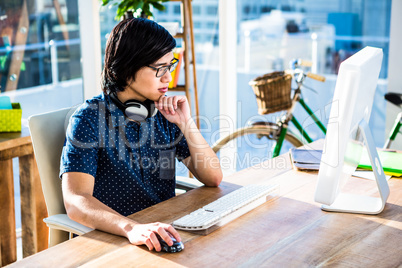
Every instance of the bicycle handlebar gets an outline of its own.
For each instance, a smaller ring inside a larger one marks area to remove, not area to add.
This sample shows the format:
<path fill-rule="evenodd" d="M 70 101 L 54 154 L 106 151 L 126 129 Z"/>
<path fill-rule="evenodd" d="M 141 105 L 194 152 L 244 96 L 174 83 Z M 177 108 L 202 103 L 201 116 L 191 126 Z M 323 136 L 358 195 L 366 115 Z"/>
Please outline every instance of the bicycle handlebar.
<path fill-rule="evenodd" d="M 307 67 L 311 67 L 313 65 L 311 61 L 304 60 L 300 59 L 292 59 L 289 63 L 290 69 L 294 70 L 295 69 L 300 66 Z"/>
<path fill-rule="evenodd" d="M 310 78 L 321 82 L 325 82 L 326 78 L 323 76 L 309 72 L 305 75 Z"/>
<path fill-rule="evenodd" d="M 315 80 L 322 82 L 325 82 L 326 80 L 327 79 L 323 76 L 309 72 L 306 73 L 302 71 L 304 70 L 298 69 L 294 70 L 287 70 L 284 72 L 290 74 L 294 77 L 296 81 L 297 82 L 299 83 L 304 81 L 304 77 L 308 77 Z"/>
<path fill-rule="evenodd" d="M 301 66 L 308 67 L 312 67 L 312 65 L 313 65 L 311 61 L 303 60 L 299 59 L 298 61 L 298 65 Z"/>
<path fill-rule="evenodd" d="M 312 67 L 313 63 L 311 61 L 299 59 L 294 59 L 289 62 L 291 71 L 289 71 L 289 73 L 294 74 L 304 74 L 308 77 L 321 82 L 325 82 L 326 78 L 323 76 L 316 74 L 310 72 L 306 73 L 300 68 L 298 68 L 299 66 L 308 67 Z M 301 82 L 302 80 L 303 82 L 303 78 L 299 78 L 301 79 L 295 79 Z"/>

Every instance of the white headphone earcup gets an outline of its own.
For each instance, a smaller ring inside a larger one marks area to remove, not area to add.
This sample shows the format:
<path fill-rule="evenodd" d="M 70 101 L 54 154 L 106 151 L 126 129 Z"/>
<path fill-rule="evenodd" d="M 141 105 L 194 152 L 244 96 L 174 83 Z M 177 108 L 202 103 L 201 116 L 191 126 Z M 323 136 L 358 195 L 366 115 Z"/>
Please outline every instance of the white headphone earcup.
<path fill-rule="evenodd" d="M 126 109 L 124 111 L 125 115 L 130 119 L 137 121 L 145 121 L 145 119 L 147 119 L 149 114 L 148 109 L 143 105 L 139 103 L 135 102 L 128 101 L 124 104 L 126 105 Z"/>
<path fill-rule="evenodd" d="M 157 114 L 158 110 L 155 106 L 154 104 L 152 107 L 151 105 L 151 109 L 153 109 L 153 113 L 152 113 L 151 117 L 155 116 Z"/>
<path fill-rule="evenodd" d="M 150 116 L 148 117 L 152 117 L 156 115 L 158 111 L 158 110 L 155 105 L 155 102 L 148 99 L 144 102 L 144 104 L 149 110 L 149 112 Z"/>

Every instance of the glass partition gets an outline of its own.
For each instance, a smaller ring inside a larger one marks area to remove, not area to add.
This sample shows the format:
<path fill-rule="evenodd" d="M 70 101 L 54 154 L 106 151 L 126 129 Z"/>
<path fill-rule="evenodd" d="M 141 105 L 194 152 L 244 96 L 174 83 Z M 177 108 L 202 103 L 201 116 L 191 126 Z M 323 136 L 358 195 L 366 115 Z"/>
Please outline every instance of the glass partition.
<path fill-rule="evenodd" d="M 12 102 L 20 103 L 22 110 L 22 126 L 27 128 L 27 120 L 29 116 L 75 105 L 83 101 L 80 42 L 78 7 L 77 0 L 0 0 L 0 96 L 9 96 Z M 17 230 L 21 228 L 20 201 L 18 166 L 18 159 L 13 159 L 14 175 L 15 205 L 16 224 Z M 18 259 L 22 253 L 18 249 Z"/>
<path fill-rule="evenodd" d="M 23 112 L 23 119 L 31 115 L 73 105 L 82 101 L 82 79 L 80 59 L 80 39 L 77 0 L 47 0 L 43 1 L 11 0 L 3 0 L 0 4 L 0 86 L 1 94 L 9 95 L 14 102 L 20 102 Z"/>
<path fill-rule="evenodd" d="M 280 112 L 274 114 L 258 115 L 256 98 L 248 82 L 253 79 L 264 74 L 289 69 L 289 63 L 294 59 L 301 59 L 311 61 L 312 65 L 308 70 L 326 77 L 326 83 L 318 82 L 307 78 L 302 93 L 305 101 L 320 119 L 326 125 L 338 71 L 341 62 L 364 47 L 371 46 L 382 48 L 384 53 L 380 78 L 376 93 L 376 98 L 371 117 L 370 123 L 377 146 L 382 147 L 384 142 L 385 122 L 385 106 L 384 95 L 387 91 L 387 83 L 391 0 L 384 1 L 366 0 L 339 0 L 325 1 L 311 0 L 289 1 L 270 1 L 260 0 L 254 1 L 238 0 L 238 49 L 237 53 L 238 71 L 238 127 L 246 126 L 250 121 L 262 120 L 275 122 L 284 114 Z M 262 162 L 272 151 L 272 144 L 268 139 L 256 139 L 251 142 L 242 142 L 243 146 L 239 150 L 238 170 L 255 164 L 260 161 L 248 161 L 246 157 L 259 158 Z M 295 111 L 296 117 L 314 140 L 325 137 L 320 130 L 309 120 L 306 112 L 298 105 Z M 253 152 L 253 156 L 246 156 L 248 152 Z M 294 126 L 290 125 L 290 130 L 295 130 Z"/>
<path fill-rule="evenodd" d="M 384 56 L 376 100 L 370 123 L 372 127 L 377 145 L 381 146 L 383 142 L 385 123 L 385 104 L 383 97 L 387 87 L 388 48 L 391 0 L 384 1 L 364 0 L 344 0 L 322 1 L 315 0 L 285 1 L 273 1 L 259 0 L 255 1 L 237 0 L 238 12 L 237 11 L 238 31 L 237 55 L 238 84 L 237 93 L 238 99 L 237 106 L 238 112 L 237 127 L 243 127 L 251 121 L 262 119 L 275 122 L 281 116 L 281 112 L 262 116 L 258 115 L 255 95 L 248 83 L 258 76 L 275 71 L 288 69 L 290 60 L 299 58 L 313 62 L 310 71 L 326 76 L 326 82 L 322 83 L 309 79 L 304 84 L 313 90 L 303 88 L 303 97 L 313 111 L 321 116 L 321 120 L 326 124 L 340 62 L 365 46 L 373 46 L 383 48 Z M 218 52 L 219 40 L 218 0 L 200 1 L 193 2 L 193 12 L 200 106 L 200 113 L 205 120 L 201 120 L 202 133 L 209 143 L 213 144 L 218 138 L 219 98 L 217 92 L 219 92 L 219 56 Z M 239 148 L 239 154 L 237 166 L 238 170 L 258 163 L 270 157 L 273 143 L 266 139 L 256 140 L 244 142 L 243 148 Z M 167 9 L 163 12 L 155 12 L 157 21 L 180 21 L 178 3 L 165 3 Z M 295 113 L 300 119 L 302 124 L 314 140 L 325 137 L 320 130 L 307 119 L 307 114 L 298 106 Z M 247 156 L 246 152 L 252 152 L 254 156 Z"/>

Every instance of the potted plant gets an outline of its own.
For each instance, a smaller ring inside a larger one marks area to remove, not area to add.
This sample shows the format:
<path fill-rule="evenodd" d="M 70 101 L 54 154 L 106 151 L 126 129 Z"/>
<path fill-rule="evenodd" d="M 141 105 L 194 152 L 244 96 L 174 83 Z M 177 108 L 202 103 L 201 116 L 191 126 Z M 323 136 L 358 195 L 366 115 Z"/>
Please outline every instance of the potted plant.
<path fill-rule="evenodd" d="M 137 17 L 141 17 L 146 18 L 154 16 L 151 11 L 151 5 L 156 9 L 162 11 L 166 9 L 161 3 L 170 1 L 168 0 L 102 0 L 102 6 L 106 6 L 110 4 L 114 5 L 118 5 L 116 16 L 116 19 L 124 18 Z"/>

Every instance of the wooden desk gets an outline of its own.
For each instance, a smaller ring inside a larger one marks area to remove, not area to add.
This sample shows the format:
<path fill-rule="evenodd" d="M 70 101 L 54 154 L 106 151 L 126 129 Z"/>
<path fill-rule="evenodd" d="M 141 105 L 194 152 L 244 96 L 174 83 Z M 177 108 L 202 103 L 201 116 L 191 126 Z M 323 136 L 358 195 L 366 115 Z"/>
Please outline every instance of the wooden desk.
<path fill-rule="evenodd" d="M 1 251 L 0 265 L 5 265 L 17 260 L 16 247 L 16 230 L 15 217 L 14 188 L 12 158 L 19 157 L 21 210 L 22 233 L 23 255 L 25 257 L 31 255 L 48 247 L 48 229 L 43 220 L 47 215 L 46 207 L 43 196 L 40 181 L 36 164 L 34 157 L 29 131 L 25 126 L 21 133 L 0 133 L 0 198 L 1 202 L 0 209 L 0 235 Z"/>
<path fill-rule="evenodd" d="M 129 216 L 142 223 L 157 221 L 168 223 L 236 189 L 241 185 L 256 183 L 275 183 L 280 185 L 280 198 L 257 208 L 206 236 L 202 236 L 180 231 L 185 247 L 182 252 L 174 254 L 151 252 L 144 246 L 139 247 L 130 245 L 126 239 L 99 231 L 94 231 L 61 244 L 17 262 L 12 266 L 47 267 L 132 267 L 136 266 L 165 267 L 284 267 L 334 266 L 361 267 L 397 267 L 402 264 L 402 179 L 391 179 L 389 183 L 391 191 L 385 210 L 378 216 L 323 212 L 313 200 L 317 177 L 317 173 L 303 173 L 292 170 L 287 154 L 257 166 L 244 170 L 226 178 L 219 188 L 201 187 Z M 348 190 L 353 189 L 358 193 L 375 194 L 373 181 L 354 178 L 348 185 Z"/>

